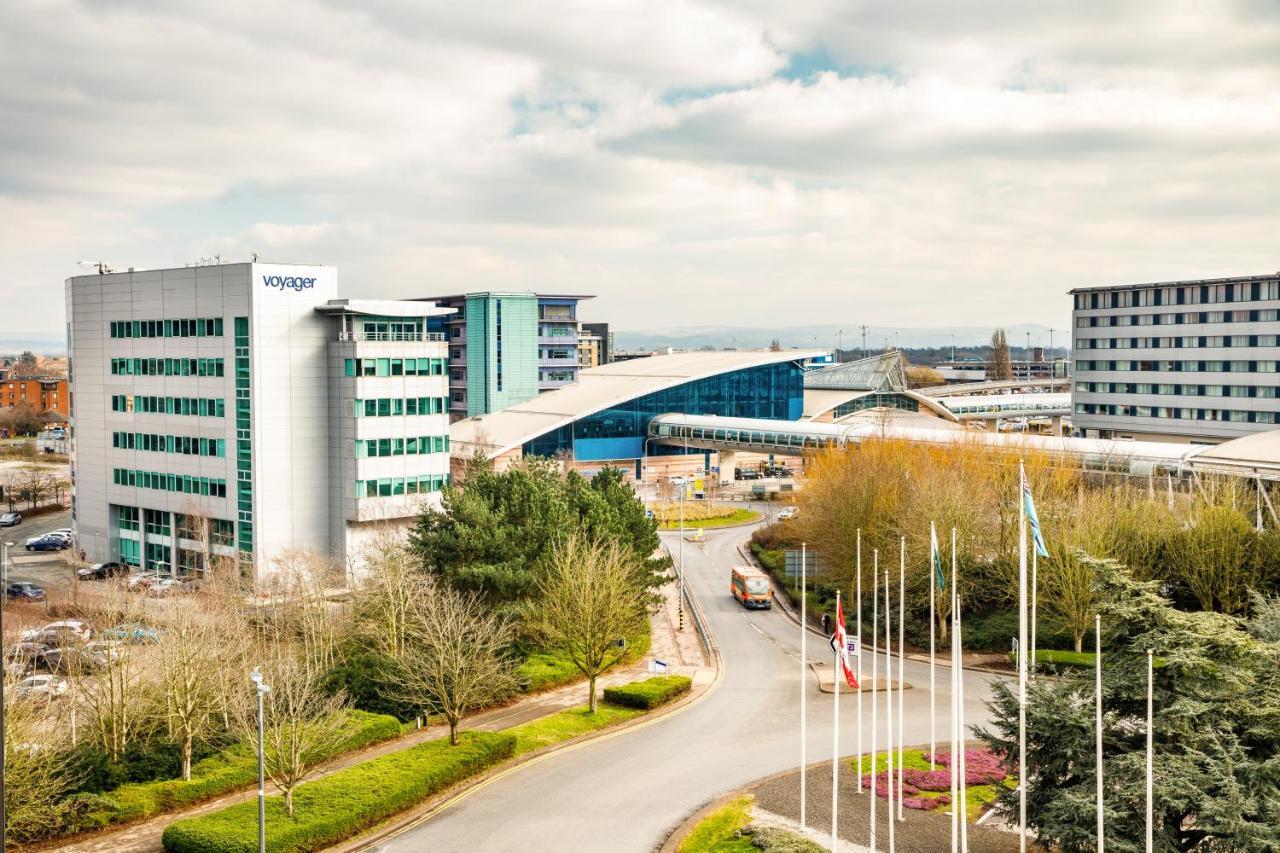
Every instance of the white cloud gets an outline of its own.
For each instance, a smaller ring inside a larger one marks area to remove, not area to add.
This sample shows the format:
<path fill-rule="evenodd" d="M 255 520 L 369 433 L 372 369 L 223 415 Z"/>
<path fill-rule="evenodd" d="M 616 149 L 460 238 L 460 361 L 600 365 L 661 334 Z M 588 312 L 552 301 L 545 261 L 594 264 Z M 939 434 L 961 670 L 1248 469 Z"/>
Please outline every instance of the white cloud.
<path fill-rule="evenodd" d="M 599 292 L 585 312 L 625 327 L 827 321 L 909 325 L 1039 322 L 1063 326 L 1073 285 L 1274 270 L 1275 186 L 1280 177 L 1280 12 L 1264 0 L 1087 2 L 1063 4 L 917 2 L 902 4 L 688 0 L 560 0 L 539 4 L 372 1 L 358 7 L 322 0 L 195 2 L 14 0 L 0 8 L 0 240 L 7 271 L 0 283 L 0 332 L 58 329 L 62 280 L 82 257 L 150 267 L 259 252 L 340 265 L 345 293 L 398 296 L 492 286 Z"/>

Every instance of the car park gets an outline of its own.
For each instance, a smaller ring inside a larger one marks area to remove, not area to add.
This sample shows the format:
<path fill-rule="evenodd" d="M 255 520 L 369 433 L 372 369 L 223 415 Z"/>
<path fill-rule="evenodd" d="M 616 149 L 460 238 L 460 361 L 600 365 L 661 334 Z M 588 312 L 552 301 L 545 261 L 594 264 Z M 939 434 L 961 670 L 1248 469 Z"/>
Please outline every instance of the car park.
<path fill-rule="evenodd" d="M 67 549 L 70 544 L 69 540 L 56 536 L 48 535 L 27 540 L 25 547 L 28 552 L 38 551 L 58 551 Z"/>
<path fill-rule="evenodd" d="M 22 515 L 17 512 L 7 512 L 0 515 L 0 527 L 9 527 L 19 525 L 22 521 Z"/>
<path fill-rule="evenodd" d="M 39 674 L 26 677 L 16 685 L 14 694 L 16 699 L 40 702 L 46 702 L 66 693 L 69 688 L 67 680 L 57 675 L 45 674 Z"/>
<path fill-rule="evenodd" d="M 795 518 L 799 513 L 799 508 L 793 505 L 782 508 L 778 514 L 778 520 L 785 520 Z"/>
<path fill-rule="evenodd" d="M 85 646 L 75 644 L 57 648 L 52 648 L 43 655 L 43 663 L 50 672 L 66 674 L 90 672 L 101 668 L 106 662 L 105 656 L 91 654 Z"/>
<path fill-rule="evenodd" d="M 128 568 L 125 564 L 117 562 L 105 562 L 94 564 L 84 568 L 78 569 L 76 575 L 79 580 L 103 580 L 122 575 L 128 574 Z"/>
<path fill-rule="evenodd" d="M 49 647 L 37 643 L 25 642 L 19 642 L 10 647 L 4 654 L 4 670 L 6 675 L 13 677 L 22 677 L 31 673 L 39 666 L 44 665 L 44 654 L 49 651 Z"/>
<path fill-rule="evenodd" d="M 37 584 L 26 582 L 14 582 L 7 585 L 6 590 L 6 596 L 10 599 L 35 602 L 45 600 L 46 596 L 45 590 Z"/>

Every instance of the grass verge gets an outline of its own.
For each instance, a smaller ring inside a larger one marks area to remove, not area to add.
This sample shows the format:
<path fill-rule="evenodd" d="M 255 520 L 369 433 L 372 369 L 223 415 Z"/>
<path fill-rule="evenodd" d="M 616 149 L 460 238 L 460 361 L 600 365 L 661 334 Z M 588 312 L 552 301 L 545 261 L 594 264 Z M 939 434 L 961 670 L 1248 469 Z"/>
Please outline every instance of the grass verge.
<path fill-rule="evenodd" d="M 525 692 L 537 692 L 557 687 L 583 679 L 582 674 L 567 657 L 552 651 L 533 651 L 516 670 Z M 627 652 L 618 665 L 625 666 L 647 655 L 650 649 L 651 639 L 649 624 L 646 619 L 644 631 L 628 639 Z"/>
<path fill-rule="evenodd" d="M 516 737 L 515 755 L 519 756 L 546 746 L 616 725 L 644 714 L 644 710 L 620 707 L 601 701 L 595 714 L 588 713 L 587 705 L 559 712 L 504 731 Z"/>
<path fill-rule="evenodd" d="M 750 795 L 737 798 L 703 818 L 677 846 L 677 853 L 747 853 L 758 850 L 750 840 L 739 835 L 739 830 L 744 829 L 750 822 L 750 811 L 753 799 Z"/>
<path fill-rule="evenodd" d="M 757 520 L 761 515 L 757 512 L 745 509 L 737 509 L 726 515 L 716 517 L 700 519 L 684 519 L 684 529 L 693 529 L 700 528 L 705 529 L 743 524 Z M 681 526 L 679 520 L 660 522 L 659 529 L 666 530 L 678 530 Z"/>
<path fill-rule="evenodd" d="M 317 850 L 340 841 L 512 756 L 516 738 L 509 734 L 467 732 L 456 747 L 443 740 L 432 741 L 362 763 L 298 787 L 294 794 L 294 816 L 286 816 L 283 797 L 274 795 L 266 800 L 266 850 L 276 853 Z M 257 802 L 247 801 L 218 811 L 173 823 L 163 832 L 163 846 L 172 853 L 251 853 L 258 848 Z"/>

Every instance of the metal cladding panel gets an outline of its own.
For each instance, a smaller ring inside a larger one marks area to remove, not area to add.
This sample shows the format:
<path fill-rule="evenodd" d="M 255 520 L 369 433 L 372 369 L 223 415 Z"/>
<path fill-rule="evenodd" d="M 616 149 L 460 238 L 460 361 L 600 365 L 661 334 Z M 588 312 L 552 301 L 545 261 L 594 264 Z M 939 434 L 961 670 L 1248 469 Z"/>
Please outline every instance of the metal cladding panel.
<path fill-rule="evenodd" d="M 251 278 L 250 362 L 251 368 L 254 561 L 259 577 L 270 571 L 271 561 L 285 549 L 304 548 L 326 553 L 330 548 L 330 458 L 328 394 L 329 386 L 327 348 L 332 324 L 313 309 L 337 295 L 337 270 L 331 267 L 293 265 L 253 264 Z"/>

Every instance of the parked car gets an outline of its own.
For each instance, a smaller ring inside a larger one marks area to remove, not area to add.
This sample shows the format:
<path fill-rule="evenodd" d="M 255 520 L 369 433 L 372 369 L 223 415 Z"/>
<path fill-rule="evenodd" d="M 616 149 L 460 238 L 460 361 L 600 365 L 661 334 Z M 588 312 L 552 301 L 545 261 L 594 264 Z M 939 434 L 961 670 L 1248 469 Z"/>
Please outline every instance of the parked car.
<path fill-rule="evenodd" d="M 63 647 L 51 649 L 44 654 L 43 659 L 45 665 L 51 672 L 67 674 L 75 672 L 89 672 L 102 668 L 107 662 L 105 655 L 91 653 L 86 646 L 78 645 L 68 645 Z"/>
<path fill-rule="evenodd" d="M 46 634 L 67 634 L 80 641 L 88 641 L 93 635 L 93 628 L 88 622 L 81 620 L 64 620 L 50 623 L 40 628 L 23 631 L 20 637 L 20 641 L 41 641 L 36 638 Z"/>
<path fill-rule="evenodd" d="M 754 480 L 762 478 L 760 472 L 753 469 L 738 469 L 735 473 L 735 479 L 740 480 Z"/>
<path fill-rule="evenodd" d="M 8 598 L 25 601 L 43 601 L 46 597 L 45 590 L 38 585 L 28 582 L 15 582 L 9 584 L 6 588 L 6 594 Z"/>
<path fill-rule="evenodd" d="M 149 570 L 135 573 L 130 575 L 127 580 L 127 588 L 131 590 L 144 590 L 153 583 L 161 579 L 166 576 L 158 572 Z"/>
<path fill-rule="evenodd" d="M 793 476 L 792 470 L 782 466 L 769 466 L 764 469 L 764 476 L 780 478 L 789 478 Z"/>
<path fill-rule="evenodd" d="M 17 677 L 27 676 L 39 666 L 44 665 L 44 655 L 50 648 L 38 643 L 26 642 L 18 642 L 5 651 L 4 660 L 4 670 L 6 675 Z"/>
<path fill-rule="evenodd" d="M 48 535 L 27 540 L 25 547 L 27 551 L 58 551 L 66 549 L 70 544 L 69 540 L 58 536 L 53 536 Z"/>
<path fill-rule="evenodd" d="M 17 512 L 7 512 L 0 515 L 0 527 L 18 526 L 22 521 L 22 515 Z"/>
<path fill-rule="evenodd" d="M 98 659 L 104 664 L 124 655 L 127 647 L 119 641 L 98 639 L 85 644 L 84 651 Z"/>
<path fill-rule="evenodd" d="M 783 508 L 778 514 L 778 520 L 785 520 L 793 518 L 797 516 L 799 512 L 799 507 L 792 505 Z"/>
<path fill-rule="evenodd" d="M 118 562 L 95 563 L 95 564 L 77 570 L 77 579 L 82 580 L 103 580 L 120 575 L 128 574 L 128 566 Z"/>
<path fill-rule="evenodd" d="M 71 528 L 59 528 L 57 529 L 51 530 L 45 535 L 53 535 L 62 536 L 66 538 L 74 538 L 74 530 Z"/>
<path fill-rule="evenodd" d="M 41 674 L 28 676 L 18 683 L 15 688 L 15 699 L 45 702 L 62 695 L 66 693 L 69 688 L 67 680 L 57 675 Z"/>
<path fill-rule="evenodd" d="M 164 597 L 173 594 L 179 594 L 186 591 L 184 582 L 178 578 L 168 577 L 162 577 L 149 584 L 146 589 L 146 595 L 154 597 Z"/>
<path fill-rule="evenodd" d="M 160 631 L 156 628 L 136 623 L 127 623 L 102 631 L 99 636 L 104 640 L 131 643 L 154 643 L 159 642 L 161 635 Z"/>

